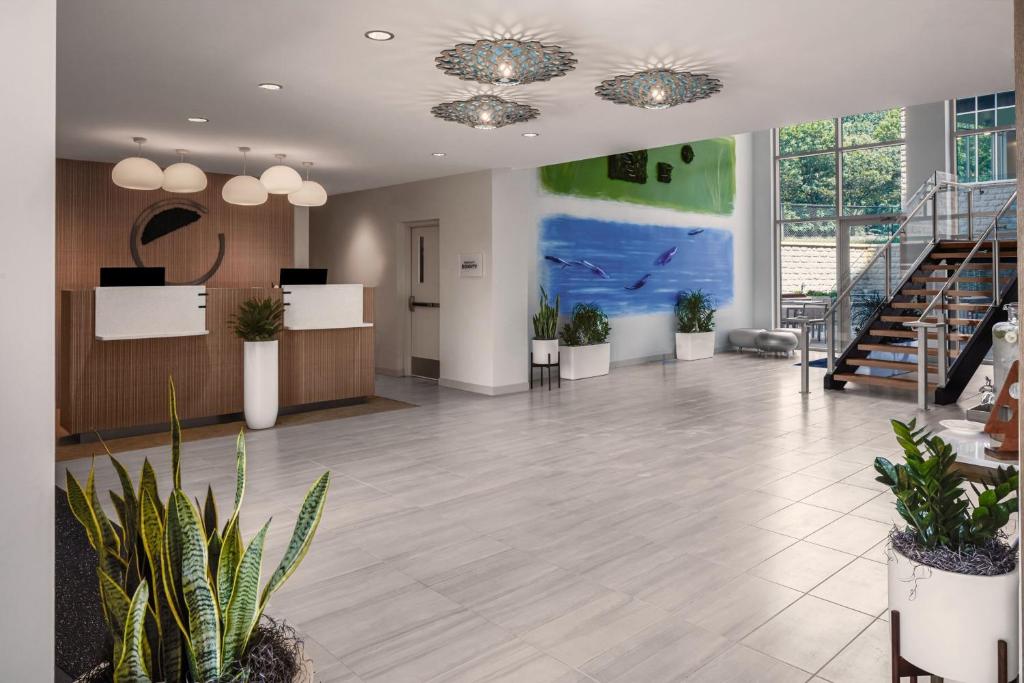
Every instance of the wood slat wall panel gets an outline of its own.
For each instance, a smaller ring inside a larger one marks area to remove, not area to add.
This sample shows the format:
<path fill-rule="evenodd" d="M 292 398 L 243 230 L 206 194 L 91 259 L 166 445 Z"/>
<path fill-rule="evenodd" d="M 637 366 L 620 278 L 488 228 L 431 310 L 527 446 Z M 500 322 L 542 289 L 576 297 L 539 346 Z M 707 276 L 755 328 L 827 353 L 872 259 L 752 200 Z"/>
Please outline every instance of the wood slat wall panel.
<path fill-rule="evenodd" d="M 173 194 L 162 191 L 133 191 L 117 187 L 109 178 L 113 165 L 106 163 L 58 159 L 56 163 L 55 229 L 56 233 L 56 292 L 59 300 L 62 290 L 87 290 L 98 285 L 100 266 L 133 266 L 129 244 L 132 224 L 141 212 L 155 202 L 171 198 L 183 198 L 200 202 L 209 212 L 198 222 L 138 248 L 146 265 L 165 266 L 168 280 L 174 282 L 188 281 L 200 276 L 212 266 L 218 251 L 218 233 L 225 234 L 225 257 L 219 269 L 206 284 L 210 287 L 269 287 L 278 280 L 280 268 L 294 266 L 294 210 L 283 195 L 272 195 L 266 204 L 256 207 L 241 207 L 228 204 L 221 199 L 222 186 L 231 176 L 207 173 L 208 187 L 201 193 Z M 62 301 L 57 300 L 56 331 L 59 349 L 62 342 Z M 61 384 L 61 369 L 58 365 L 58 388 Z"/>
<path fill-rule="evenodd" d="M 94 296 L 92 290 L 62 291 L 61 307 L 67 330 L 60 347 L 61 363 L 65 370 L 59 386 L 60 423 L 70 434 L 160 424 L 167 422 L 166 385 L 168 377 L 173 375 L 179 400 L 179 417 L 186 419 L 237 413 L 243 411 L 243 344 L 228 327 L 229 318 L 243 301 L 254 296 L 280 298 L 280 289 L 261 288 L 209 288 L 207 300 L 207 336 L 101 342 L 94 338 Z M 373 327 L 315 331 L 286 331 L 281 335 L 279 368 L 281 405 L 286 406 L 370 396 L 374 390 Z M 365 322 L 373 322 L 373 289 L 364 289 Z"/>

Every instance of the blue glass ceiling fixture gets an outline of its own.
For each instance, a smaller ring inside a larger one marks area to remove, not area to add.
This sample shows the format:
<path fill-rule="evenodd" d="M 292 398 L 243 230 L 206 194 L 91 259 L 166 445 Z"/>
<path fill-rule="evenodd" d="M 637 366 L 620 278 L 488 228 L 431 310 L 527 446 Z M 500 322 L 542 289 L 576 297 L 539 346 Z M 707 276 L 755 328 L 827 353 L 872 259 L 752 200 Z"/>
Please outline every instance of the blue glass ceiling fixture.
<path fill-rule="evenodd" d="M 706 74 L 693 73 L 663 69 L 651 69 L 628 75 L 621 75 L 603 82 L 595 88 L 595 94 L 604 99 L 620 104 L 624 104 L 649 109 L 662 109 L 707 98 L 721 90 L 723 82 Z"/>
<path fill-rule="evenodd" d="M 431 113 L 438 118 L 467 125 L 477 129 L 487 130 L 535 119 L 539 114 L 539 110 L 532 106 L 503 99 L 493 95 L 477 95 L 469 99 L 438 104 L 432 108 Z"/>
<path fill-rule="evenodd" d="M 556 45 L 548 45 L 535 41 L 522 41 L 514 39 L 479 40 L 474 43 L 463 43 L 442 52 L 435 60 L 437 67 L 446 73 L 464 80 L 470 80 L 493 85 L 522 85 L 537 81 L 545 81 L 564 75 L 575 68 L 577 62 L 572 53 Z"/>

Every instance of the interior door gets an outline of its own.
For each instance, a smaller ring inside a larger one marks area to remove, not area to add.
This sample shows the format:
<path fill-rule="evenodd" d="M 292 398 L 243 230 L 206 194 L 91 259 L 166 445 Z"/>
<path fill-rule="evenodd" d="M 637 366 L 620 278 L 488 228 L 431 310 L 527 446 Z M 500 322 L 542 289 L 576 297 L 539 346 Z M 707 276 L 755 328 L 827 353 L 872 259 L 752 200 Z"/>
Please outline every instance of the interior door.
<path fill-rule="evenodd" d="M 410 286 L 409 307 L 411 319 L 410 367 L 412 375 L 435 380 L 439 378 L 440 371 L 439 354 L 440 305 L 439 296 L 439 231 L 436 225 L 417 226 L 410 228 Z"/>

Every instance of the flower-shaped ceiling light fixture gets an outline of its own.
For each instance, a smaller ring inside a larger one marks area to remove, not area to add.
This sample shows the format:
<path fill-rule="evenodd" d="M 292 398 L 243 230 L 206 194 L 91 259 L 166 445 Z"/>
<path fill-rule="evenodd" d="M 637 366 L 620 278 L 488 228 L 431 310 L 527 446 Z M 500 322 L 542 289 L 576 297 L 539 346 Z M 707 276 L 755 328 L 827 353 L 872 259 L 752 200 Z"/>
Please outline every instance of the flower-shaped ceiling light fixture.
<path fill-rule="evenodd" d="M 706 74 L 693 73 L 666 69 L 650 69 L 629 75 L 623 75 L 604 81 L 595 88 L 595 94 L 612 102 L 650 109 L 662 109 L 707 98 L 721 90 L 722 85 L 721 81 Z"/>
<path fill-rule="evenodd" d="M 435 60 L 437 67 L 449 75 L 456 76 L 463 80 L 470 80 L 493 85 L 520 85 L 538 81 L 544 81 L 564 75 L 575 68 L 576 60 L 571 53 L 556 45 L 549 45 L 534 41 L 523 41 L 510 39 L 479 40 L 474 43 L 463 43 L 442 52 Z"/>
<path fill-rule="evenodd" d="M 539 115 L 539 110 L 532 106 L 503 99 L 493 95 L 477 95 L 467 100 L 453 101 L 435 105 L 430 112 L 438 118 L 485 130 L 497 128 L 534 119 Z"/>

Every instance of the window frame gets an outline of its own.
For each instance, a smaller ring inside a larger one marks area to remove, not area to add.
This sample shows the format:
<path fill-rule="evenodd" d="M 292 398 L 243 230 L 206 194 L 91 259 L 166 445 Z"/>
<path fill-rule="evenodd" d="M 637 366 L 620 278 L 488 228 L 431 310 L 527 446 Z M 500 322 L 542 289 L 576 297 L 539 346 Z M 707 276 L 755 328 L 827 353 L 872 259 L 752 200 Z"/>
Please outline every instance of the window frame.
<path fill-rule="evenodd" d="M 994 141 L 997 134 L 1016 131 L 1016 123 L 990 126 L 982 128 L 965 129 L 961 130 L 957 125 L 957 102 L 965 97 L 948 99 L 948 129 L 950 133 L 948 137 L 949 148 L 948 152 L 953 172 L 957 172 L 959 168 L 958 148 L 961 137 L 978 137 L 984 135 L 991 135 Z M 1008 92 L 1015 92 L 1011 90 L 1004 90 L 993 93 L 985 93 L 972 96 L 975 100 L 975 107 L 972 111 L 976 114 L 978 110 L 976 101 L 978 97 L 990 95 L 994 96 L 994 106 L 992 110 L 997 120 L 999 109 L 1007 109 L 1011 107 L 1000 107 L 998 103 L 999 95 Z M 973 181 L 976 182 L 1004 182 L 1000 180 L 992 180 L 990 181 Z"/>

